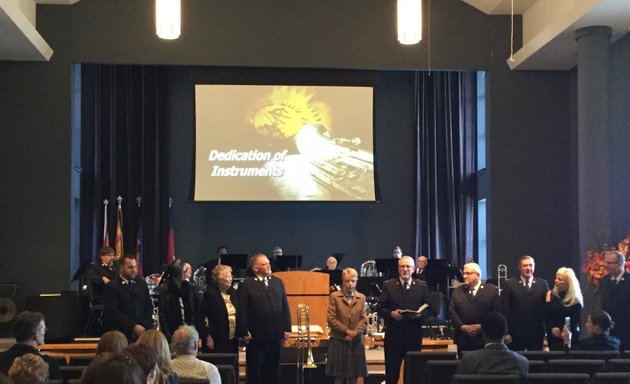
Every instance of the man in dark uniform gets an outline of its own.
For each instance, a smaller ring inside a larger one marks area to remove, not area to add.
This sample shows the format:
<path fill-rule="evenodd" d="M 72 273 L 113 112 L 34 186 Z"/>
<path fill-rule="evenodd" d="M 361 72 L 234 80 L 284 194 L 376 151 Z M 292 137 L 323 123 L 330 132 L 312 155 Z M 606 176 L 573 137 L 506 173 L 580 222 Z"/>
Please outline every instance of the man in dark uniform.
<path fill-rule="evenodd" d="M 94 304 L 102 304 L 103 288 L 105 284 L 107 284 L 116 277 L 116 272 L 114 268 L 114 262 L 115 252 L 113 248 L 109 247 L 102 247 L 99 252 L 99 262 L 91 264 L 87 272 L 89 287 L 90 301 Z"/>
<path fill-rule="evenodd" d="M 604 252 L 604 261 L 605 267 L 608 273 L 600 282 L 600 290 L 602 309 L 610 314 L 613 321 L 614 325 L 610 333 L 621 340 L 621 350 L 624 351 L 630 348 L 630 275 L 625 270 L 625 257 L 621 252 L 615 251 Z"/>
<path fill-rule="evenodd" d="M 505 338 L 506 343 L 513 351 L 526 350 L 542 350 L 545 335 L 544 318 L 544 312 L 546 295 L 549 290 L 549 286 L 546 280 L 534 277 L 535 263 L 533 257 L 527 255 L 520 257 L 519 264 L 520 277 L 512 278 L 507 281 L 501 295 L 502 310 L 508 322 L 508 334 Z"/>
<path fill-rule="evenodd" d="M 383 289 L 377 305 L 378 312 L 385 321 L 385 340 L 384 345 L 386 373 L 386 384 L 398 384 L 401 363 L 407 351 L 419 351 L 422 347 L 422 332 L 421 323 L 423 315 L 431 310 L 426 310 L 421 313 L 402 313 L 403 309 L 415 311 L 427 302 L 426 296 L 428 292 L 426 282 L 411 277 L 415 267 L 413 258 L 409 256 L 402 256 L 398 262 L 398 269 L 399 277 L 388 280 L 383 284 Z"/>
<path fill-rule="evenodd" d="M 425 281 L 426 281 L 426 267 L 428 263 L 428 259 L 423 255 L 419 255 L 417 259 L 417 267 L 416 267 L 414 272 L 413 273 L 413 278 L 419 279 Z"/>
<path fill-rule="evenodd" d="M 464 266 L 463 277 L 464 275 L 464 284 L 456 288 L 453 292 L 450 303 L 449 308 L 450 317 L 455 331 L 455 336 L 454 341 L 458 349 L 458 353 L 461 359 L 462 351 L 477 350 L 483 348 L 485 344 L 481 332 L 481 321 L 488 312 L 497 311 L 499 306 L 499 296 L 497 287 L 491 284 L 486 283 L 482 283 L 480 276 L 481 272 L 479 265 L 475 263 L 469 263 Z"/>
<path fill-rule="evenodd" d="M 17 342 L 13 346 L 6 351 L 0 353 L 0 372 L 7 375 L 10 368 L 16 358 L 30 353 L 41 357 L 48 364 L 50 379 L 57 380 L 63 379 L 61 371 L 57 360 L 49 356 L 40 354 L 37 347 L 43 344 L 46 330 L 45 318 L 41 313 L 26 311 L 17 316 L 14 326 L 14 336 Z"/>
<path fill-rule="evenodd" d="M 119 275 L 114 279 L 104 286 L 104 296 L 103 294 L 105 326 L 109 330 L 118 330 L 125 334 L 130 341 L 137 339 L 145 330 L 152 327 L 152 319 L 153 307 L 147 286 L 144 280 L 136 276 L 137 270 L 137 265 L 134 255 L 124 255 L 119 262 Z"/>
<path fill-rule="evenodd" d="M 282 280 L 270 275 L 271 271 L 270 263 L 266 255 L 258 253 L 252 256 L 250 260 L 250 264 L 253 276 L 247 278 L 239 284 L 238 291 L 237 335 L 247 343 L 246 356 L 247 384 L 273 384 L 279 382 L 280 358 L 284 341 L 290 337 L 291 329 L 291 317 L 287 298 Z"/>

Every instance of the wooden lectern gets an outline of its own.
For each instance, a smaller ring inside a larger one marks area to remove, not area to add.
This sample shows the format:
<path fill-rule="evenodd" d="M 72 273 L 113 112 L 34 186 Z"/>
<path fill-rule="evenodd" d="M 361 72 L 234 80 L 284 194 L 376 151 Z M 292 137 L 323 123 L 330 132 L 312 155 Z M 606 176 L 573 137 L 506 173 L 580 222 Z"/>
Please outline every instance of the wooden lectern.
<path fill-rule="evenodd" d="M 329 299 L 329 275 L 317 272 L 302 271 L 275 272 L 273 275 L 281 279 L 285 288 L 291 313 L 292 325 L 296 325 L 297 310 L 298 304 L 306 304 L 309 306 L 310 320 L 310 326 L 319 325 L 324 331 L 326 328 L 326 321 Z"/>

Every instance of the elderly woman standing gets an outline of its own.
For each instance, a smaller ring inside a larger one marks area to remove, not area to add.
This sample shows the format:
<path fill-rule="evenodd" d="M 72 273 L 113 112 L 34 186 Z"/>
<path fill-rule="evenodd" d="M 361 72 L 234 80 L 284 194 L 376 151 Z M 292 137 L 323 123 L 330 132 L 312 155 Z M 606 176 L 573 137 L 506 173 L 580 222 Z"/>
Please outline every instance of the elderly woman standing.
<path fill-rule="evenodd" d="M 549 350 L 563 350 L 563 344 L 562 331 L 565 324 L 565 318 L 570 318 L 570 331 L 575 340 L 579 339 L 581 311 L 583 304 L 583 298 L 579 283 L 574 272 L 571 268 L 562 267 L 557 270 L 553 289 L 548 292 L 546 302 L 546 315 L 547 339 Z"/>
<path fill-rule="evenodd" d="M 238 339 L 235 335 L 237 306 L 237 299 L 236 292 L 232 286 L 232 269 L 230 266 L 219 264 L 212 271 L 212 284 L 208 285 L 206 293 L 200 305 L 196 320 L 196 327 L 199 331 L 204 347 L 204 351 L 208 351 L 220 353 L 238 353 Z"/>
<path fill-rule="evenodd" d="M 364 295 L 356 291 L 358 276 L 357 271 L 352 268 L 345 268 L 342 273 L 342 290 L 331 293 L 329 300 L 329 305 L 327 317 L 327 322 L 330 328 L 330 335 L 328 351 L 328 363 L 325 369 L 326 375 L 335 377 L 335 383 L 340 384 L 346 381 L 352 384 L 356 383 L 358 377 L 367 377 L 367 368 L 363 336 L 367 321 L 366 306 L 366 300 Z"/>

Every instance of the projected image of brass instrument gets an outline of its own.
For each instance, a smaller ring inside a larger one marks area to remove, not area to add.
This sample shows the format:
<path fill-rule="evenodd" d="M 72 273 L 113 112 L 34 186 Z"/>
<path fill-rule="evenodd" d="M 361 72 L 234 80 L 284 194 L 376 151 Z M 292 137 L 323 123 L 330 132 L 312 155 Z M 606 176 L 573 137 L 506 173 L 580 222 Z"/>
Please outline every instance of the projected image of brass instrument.
<path fill-rule="evenodd" d="M 373 198 L 373 175 L 374 171 L 373 160 L 373 154 L 358 147 L 362 141 L 358 138 L 349 139 L 340 137 L 332 138 L 328 129 L 321 124 L 305 124 L 298 132 L 295 137 L 296 144 L 300 155 L 305 156 L 311 165 L 310 173 L 318 183 L 333 192 L 340 192 L 357 200 Z"/>

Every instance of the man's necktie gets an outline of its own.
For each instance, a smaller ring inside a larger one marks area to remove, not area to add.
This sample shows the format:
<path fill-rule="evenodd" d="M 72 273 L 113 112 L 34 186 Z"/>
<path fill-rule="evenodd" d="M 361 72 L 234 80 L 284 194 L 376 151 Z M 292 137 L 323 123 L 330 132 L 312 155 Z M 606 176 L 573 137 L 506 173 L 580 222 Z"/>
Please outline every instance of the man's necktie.
<path fill-rule="evenodd" d="M 135 280 L 130 280 L 128 281 L 129 291 L 133 294 L 135 294 L 135 290 L 136 284 Z"/>
<path fill-rule="evenodd" d="M 265 285 L 265 286 L 267 289 L 269 285 L 268 281 L 268 277 L 266 275 L 263 279 L 263 281 Z"/>
<path fill-rule="evenodd" d="M 409 289 L 409 284 L 406 280 L 404 283 L 404 289 L 407 290 Z"/>

